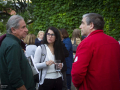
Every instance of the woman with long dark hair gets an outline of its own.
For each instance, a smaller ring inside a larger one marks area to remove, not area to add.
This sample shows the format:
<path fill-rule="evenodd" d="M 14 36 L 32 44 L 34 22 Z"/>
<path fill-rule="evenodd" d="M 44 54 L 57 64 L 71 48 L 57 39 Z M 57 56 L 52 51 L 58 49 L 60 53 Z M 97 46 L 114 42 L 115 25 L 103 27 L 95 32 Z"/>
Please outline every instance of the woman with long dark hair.
<path fill-rule="evenodd" d="M 59 66 L 62 70 L 62 61 L 63 63 L 64 57 L 63 50 L 60 34 L 57 28 L 53 27 L 49 27 L 46 31 L 43 38 L 43 45 L 45 45 L 47 53 L 45 58 L 44 62 L 39 61 L 41 60 L 41 48 L 39 45 L 38 48 L 36 50 L 34 58 L 34 61 L 39 71 L 40 69 L 40 76 L 41 78 L 39 84 L 40 85 L 39 90 L 62 90 L 62 77 L 61 73 L 56 71 L 55 68 L 55 62 L 56 60 L 60 60 L 61 62 L 61 64 Z M 42 73 L 41 71 L 42 69 Z"/>

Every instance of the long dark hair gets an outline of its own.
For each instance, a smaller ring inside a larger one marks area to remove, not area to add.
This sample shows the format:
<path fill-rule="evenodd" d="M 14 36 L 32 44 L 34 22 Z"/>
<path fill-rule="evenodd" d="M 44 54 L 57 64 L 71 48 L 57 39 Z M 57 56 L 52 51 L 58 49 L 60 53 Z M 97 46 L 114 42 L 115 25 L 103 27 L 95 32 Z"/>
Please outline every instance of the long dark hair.
<path fill-rule="evenodd" d="M 64 58 L 63 49 L 62 45 L 61 38 L 60 34 L 57 28 L 53 27 L 49 27 L 46 31 L 43 38 L 43 44 L 48 44 L 47 37 L 48 30 L 52 30 L 54 33 L 56 38 L 53 46 L 54 48 L 55 60 L 61 60 L 62 63 L 64 59 L 62 58 Z"/>

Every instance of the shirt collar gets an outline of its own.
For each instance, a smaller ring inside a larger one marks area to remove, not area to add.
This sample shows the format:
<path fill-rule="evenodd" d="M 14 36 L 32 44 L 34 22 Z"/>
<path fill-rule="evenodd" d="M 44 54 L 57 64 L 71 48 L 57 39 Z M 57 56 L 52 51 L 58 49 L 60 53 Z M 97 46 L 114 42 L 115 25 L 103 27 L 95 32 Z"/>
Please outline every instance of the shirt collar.
<path fill-rule="evenodd" d="M 42 41 L 40 40 L 42 39 L 38 38 L 39 41 Z"/>

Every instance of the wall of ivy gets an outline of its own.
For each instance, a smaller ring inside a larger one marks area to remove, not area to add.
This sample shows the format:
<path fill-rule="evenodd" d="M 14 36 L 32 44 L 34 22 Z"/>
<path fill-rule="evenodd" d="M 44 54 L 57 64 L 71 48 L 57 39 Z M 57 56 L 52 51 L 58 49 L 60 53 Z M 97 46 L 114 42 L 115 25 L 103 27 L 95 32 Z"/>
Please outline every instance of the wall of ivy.
<path fill-rule="evenodd" d="M 103 16 L 106 23 L 105 25 L 104 32 L 109 35 L 117 39 L 120 37 L 120 18 L 119 20 L 120 12 L 120 0 L 51 0 L 53 1 L 47 0 L 31 0 L 34 5 L 35 5 L 33 15 L 34 13 L 35 19 L 35 20 L 32 26 L 33 26 L 34 29 L 30 32 L 32 32 L 36 35 L 39 30 L 43 30 L 45 31 L 48 27 L 53 26 L 57 27 L 58 29 L 63 28 L 65 28 L 68 32 L 71 38 L 73 29 L 78 28 L 80 28 L 79 27 L 81 23 L 82 16 L 83 14 L 92 12 L 101 14 Z"/>
<path fill-rule="evenodd" d="M 0 36 L 5 33 L 6 28 L 5 25 L 4 26 L 2 22 L 0 22 Z"/>

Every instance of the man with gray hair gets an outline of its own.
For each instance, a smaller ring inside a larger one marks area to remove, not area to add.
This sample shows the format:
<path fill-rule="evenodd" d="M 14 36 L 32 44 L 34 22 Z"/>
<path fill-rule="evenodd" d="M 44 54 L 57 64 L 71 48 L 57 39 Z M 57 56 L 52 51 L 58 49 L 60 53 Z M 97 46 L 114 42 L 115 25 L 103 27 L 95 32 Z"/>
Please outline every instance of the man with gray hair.
<path fill-rule="evenodd" d="M 14 15 L 10 17 L 7 23 L 7 32 L 6 37 L 1 41 L 0 52 L 0 71 L 1 85 L 1 89 L 4 90 L 35 90 L 35 85 L 33 77 L 32 71 L 26 57 L 25 58 L 24 52 L 21 45 L 21 39 L 25 38 L 28 32 L 28 29 L 26 28 L 26 24 L 24 20 L 21 16 L 17 15 Z"/>
<path fill-rule="evenodd" d="M 104 34 L 103 30 L 104 26 L 104 20 L 102 16 L 98 14 L 94 13 L 90 13 L 83 15 L 83 17 L 82 22 L 79 28 L 81 29 L 81 35 L 87 36 L 79 45 L 76 52 L 75 60 L 72 66 L 72 72 L 71 70 L 73 84 L 74 84 L 77 89 L 78 90 L 120 90 L 120 51 L 119 43 L 112 37 L 108 36 L 109 35 Z"/>

